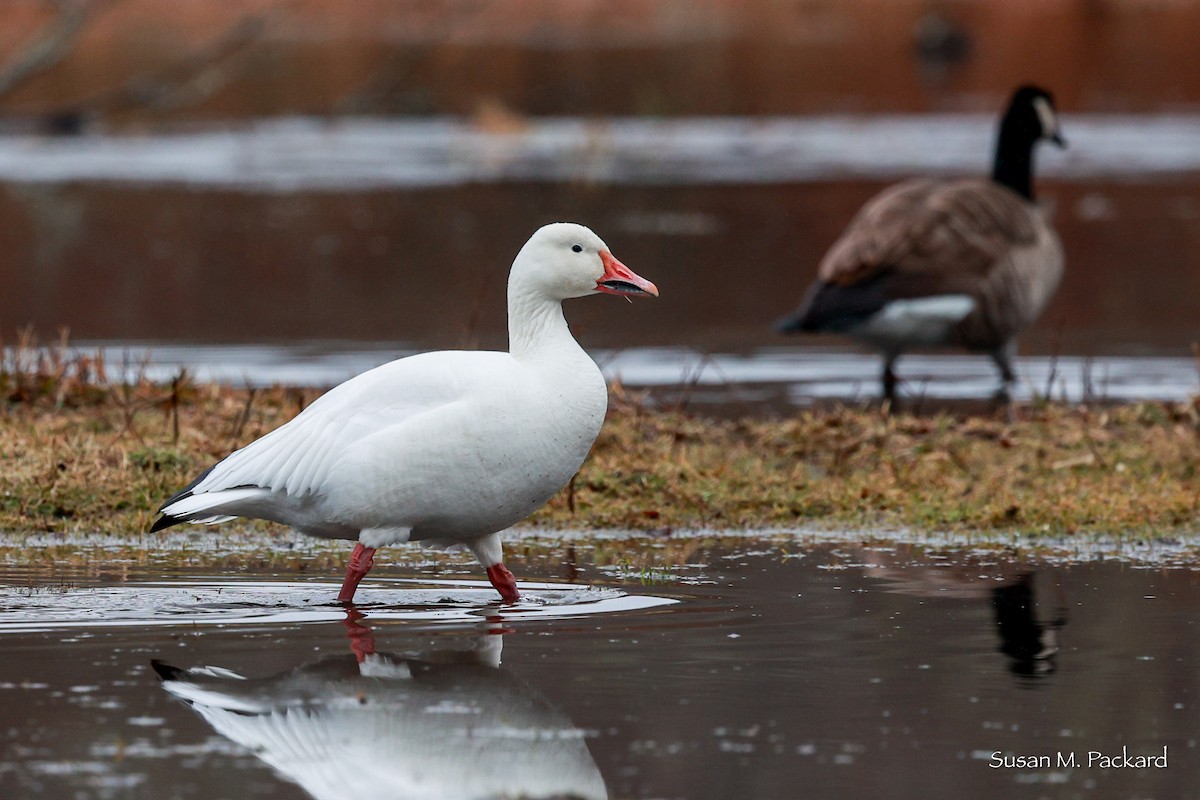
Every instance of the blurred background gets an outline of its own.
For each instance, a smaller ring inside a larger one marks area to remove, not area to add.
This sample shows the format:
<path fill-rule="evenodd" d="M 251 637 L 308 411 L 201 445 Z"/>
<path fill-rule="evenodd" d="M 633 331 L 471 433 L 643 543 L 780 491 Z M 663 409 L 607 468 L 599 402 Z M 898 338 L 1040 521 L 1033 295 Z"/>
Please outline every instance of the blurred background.
<path fill-rule="evenodd" d="M 791 406 L 815 396 L 866 397 L 877 390 L 878 359 L 836 338 L 780 339 L 769 323 L 795 305 L 824 253 L 863 202 L 889 183 L 913 175 L 984 175 L 990 168 L 996 118 L 1015 85 L 1036 81 L 1055 92 L 1070 150 L 1038 150 L 1039 199 L 1051 208 L 1067 254 L 1066 274 L 1051 307 L 1021 341 L 1027 391 L 1110 397 L 1175 397 L 1195 393 L 1200 277 L 1200 1 L 1186 0 L 443 0 L 432 2 L 291 0 L 0 0 L 0 332 L 7 343 L 26 325 L 46 341 L 68 327 L 73 342 L 146 349 L 170 370 L 186 363 L 207 378 L 328 383 L 402 352 L 440 347 L 505 347 L 504 281 L 514 253 L 537 226 L 560 219 L 593 226 L 625 264 L 660 285 L 660 300 L 630 305 L 600 298 L 570 304 L 568 315 L 582 343 L 628 384 L 682 389 L 696 402 Z M 995 386 L 986 358 L 912 361 L 909 392 L 985 393 Z"/>

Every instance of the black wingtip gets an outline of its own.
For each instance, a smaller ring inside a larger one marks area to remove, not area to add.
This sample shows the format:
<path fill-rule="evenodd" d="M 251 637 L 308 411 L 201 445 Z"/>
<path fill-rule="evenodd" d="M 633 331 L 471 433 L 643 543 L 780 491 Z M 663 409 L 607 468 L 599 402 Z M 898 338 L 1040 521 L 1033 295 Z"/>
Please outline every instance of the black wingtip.
<path fill-rule="evenodd" d="M 810 287 L 797 310 L 777 324 L 777 331 L 791 333 L 842 333 L 874 315 L 894 299 L 892 288 L 892 273 L 887 272 L 868 280 L 845 286 L 819 280 Z"/>
<path fill-rule="evenodd" d="M 192 493 L 190 487 L 184 489 L 170 497 L 161 504 L 156 511 L 156 513 L 162 513 L 164 508 L 179 500 L 192 496 Z"/>
<path fill-rule="evenodd" d="M 149 529 L 150 533 L 156 532 L 185 521 L 183 519 L 164 514 L 155 521 Z"/>
<path fill-rule="evenodd" d="M 150 664 L 162 681 L 178 680 L 185 674 L 185 670 L 170 665 L 158 659 L 153 659 Z"/>
<path fill-rule="evenodd" d="M 178 492 L 163 502 L 157 511 L 161 513 L 163 509 L 172 504 L 187 497 L 192 496 L 194 488 L 210 474 L 216 465 L 213 465 L 206 469 Z"/>
<path fill-rule="evenodd" d="M 774 321 L 773 327 L 776 333 L 783 334 L 790 334 L 799 333 L 806 330 L 803 315 L 793 313 Z"/>
<path fill-rule="evenodd" d="M 797 308 L 774 323 L 774 330 L 780 334 L 794 334 L 819 332 L 826 328 L 825 307 L 831 293 L 837 294 L 837 288 L 822 280 L 818 280 L 809 286 Z"/>

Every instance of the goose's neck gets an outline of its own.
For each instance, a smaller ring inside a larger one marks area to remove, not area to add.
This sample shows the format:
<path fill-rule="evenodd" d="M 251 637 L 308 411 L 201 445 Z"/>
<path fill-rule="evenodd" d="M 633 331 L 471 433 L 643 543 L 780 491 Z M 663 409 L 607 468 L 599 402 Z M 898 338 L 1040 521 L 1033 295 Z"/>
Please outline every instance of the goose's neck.
<path fill-rule="evenodd" d="M 992 180 L 1011 189 L 1029 201 L 1034 201 L 1032 178 L 1033 168 L 1033 151 L 1038 137 L 1006 115 L 1000 127 L 992 175 Z"/>
<path fill-rule="evenodd" d="M 530 291 L 510 285 L 508 293 L 509 354 L 518 359 L 537 357 L 543 358 L 557 354 L 567 355 L 583 352 L 569 330 L 559 301 L 550 298 L 539 292 Z"/>

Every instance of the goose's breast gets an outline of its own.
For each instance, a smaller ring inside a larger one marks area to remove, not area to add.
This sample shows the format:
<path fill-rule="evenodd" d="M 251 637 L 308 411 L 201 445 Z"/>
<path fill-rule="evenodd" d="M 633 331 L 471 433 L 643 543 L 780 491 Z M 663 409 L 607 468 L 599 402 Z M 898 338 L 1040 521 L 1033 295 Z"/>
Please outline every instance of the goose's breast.
<path fill-rule="evenodd" d="M 600 429 L 608 402 L 603 379 L 583 386 L 533 380 L 502 382 L 488 390 L 435 410 L 366 439 L 342 459 L 325 501 L 334 515 L 356 527 L 404 526 L 413 528 L 412 538 L 467 537 L 506 528 L 533 512 L 565 485 L 580 467 Z"/>
<path fill-rule="evenodd" d="M 1064 265 L 1062 245 L 1056 233 L 1038 217 L 1036 239 L 1031 243 L 1011 248 L 993 267 L 981 284 L 978 295 L 979 304 L 974 314 L 964 320 L 959 332 L 962 340 L 970 346 L 985 348 L 997 346 L 1020 333 L 1040 316 L 1051 299 L 1060 281 Z"/>

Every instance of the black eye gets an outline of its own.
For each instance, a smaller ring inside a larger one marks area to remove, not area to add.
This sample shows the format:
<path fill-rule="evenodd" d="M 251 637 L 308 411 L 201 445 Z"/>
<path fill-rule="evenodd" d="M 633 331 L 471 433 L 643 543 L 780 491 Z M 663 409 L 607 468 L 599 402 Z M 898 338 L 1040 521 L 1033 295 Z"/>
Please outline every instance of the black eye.
<path fill-rule="evenodd" d="M 580 244 L 576 244 L 572 246 L 572 250 L 577 253 L 582 252 L 583 248 Z"/>

